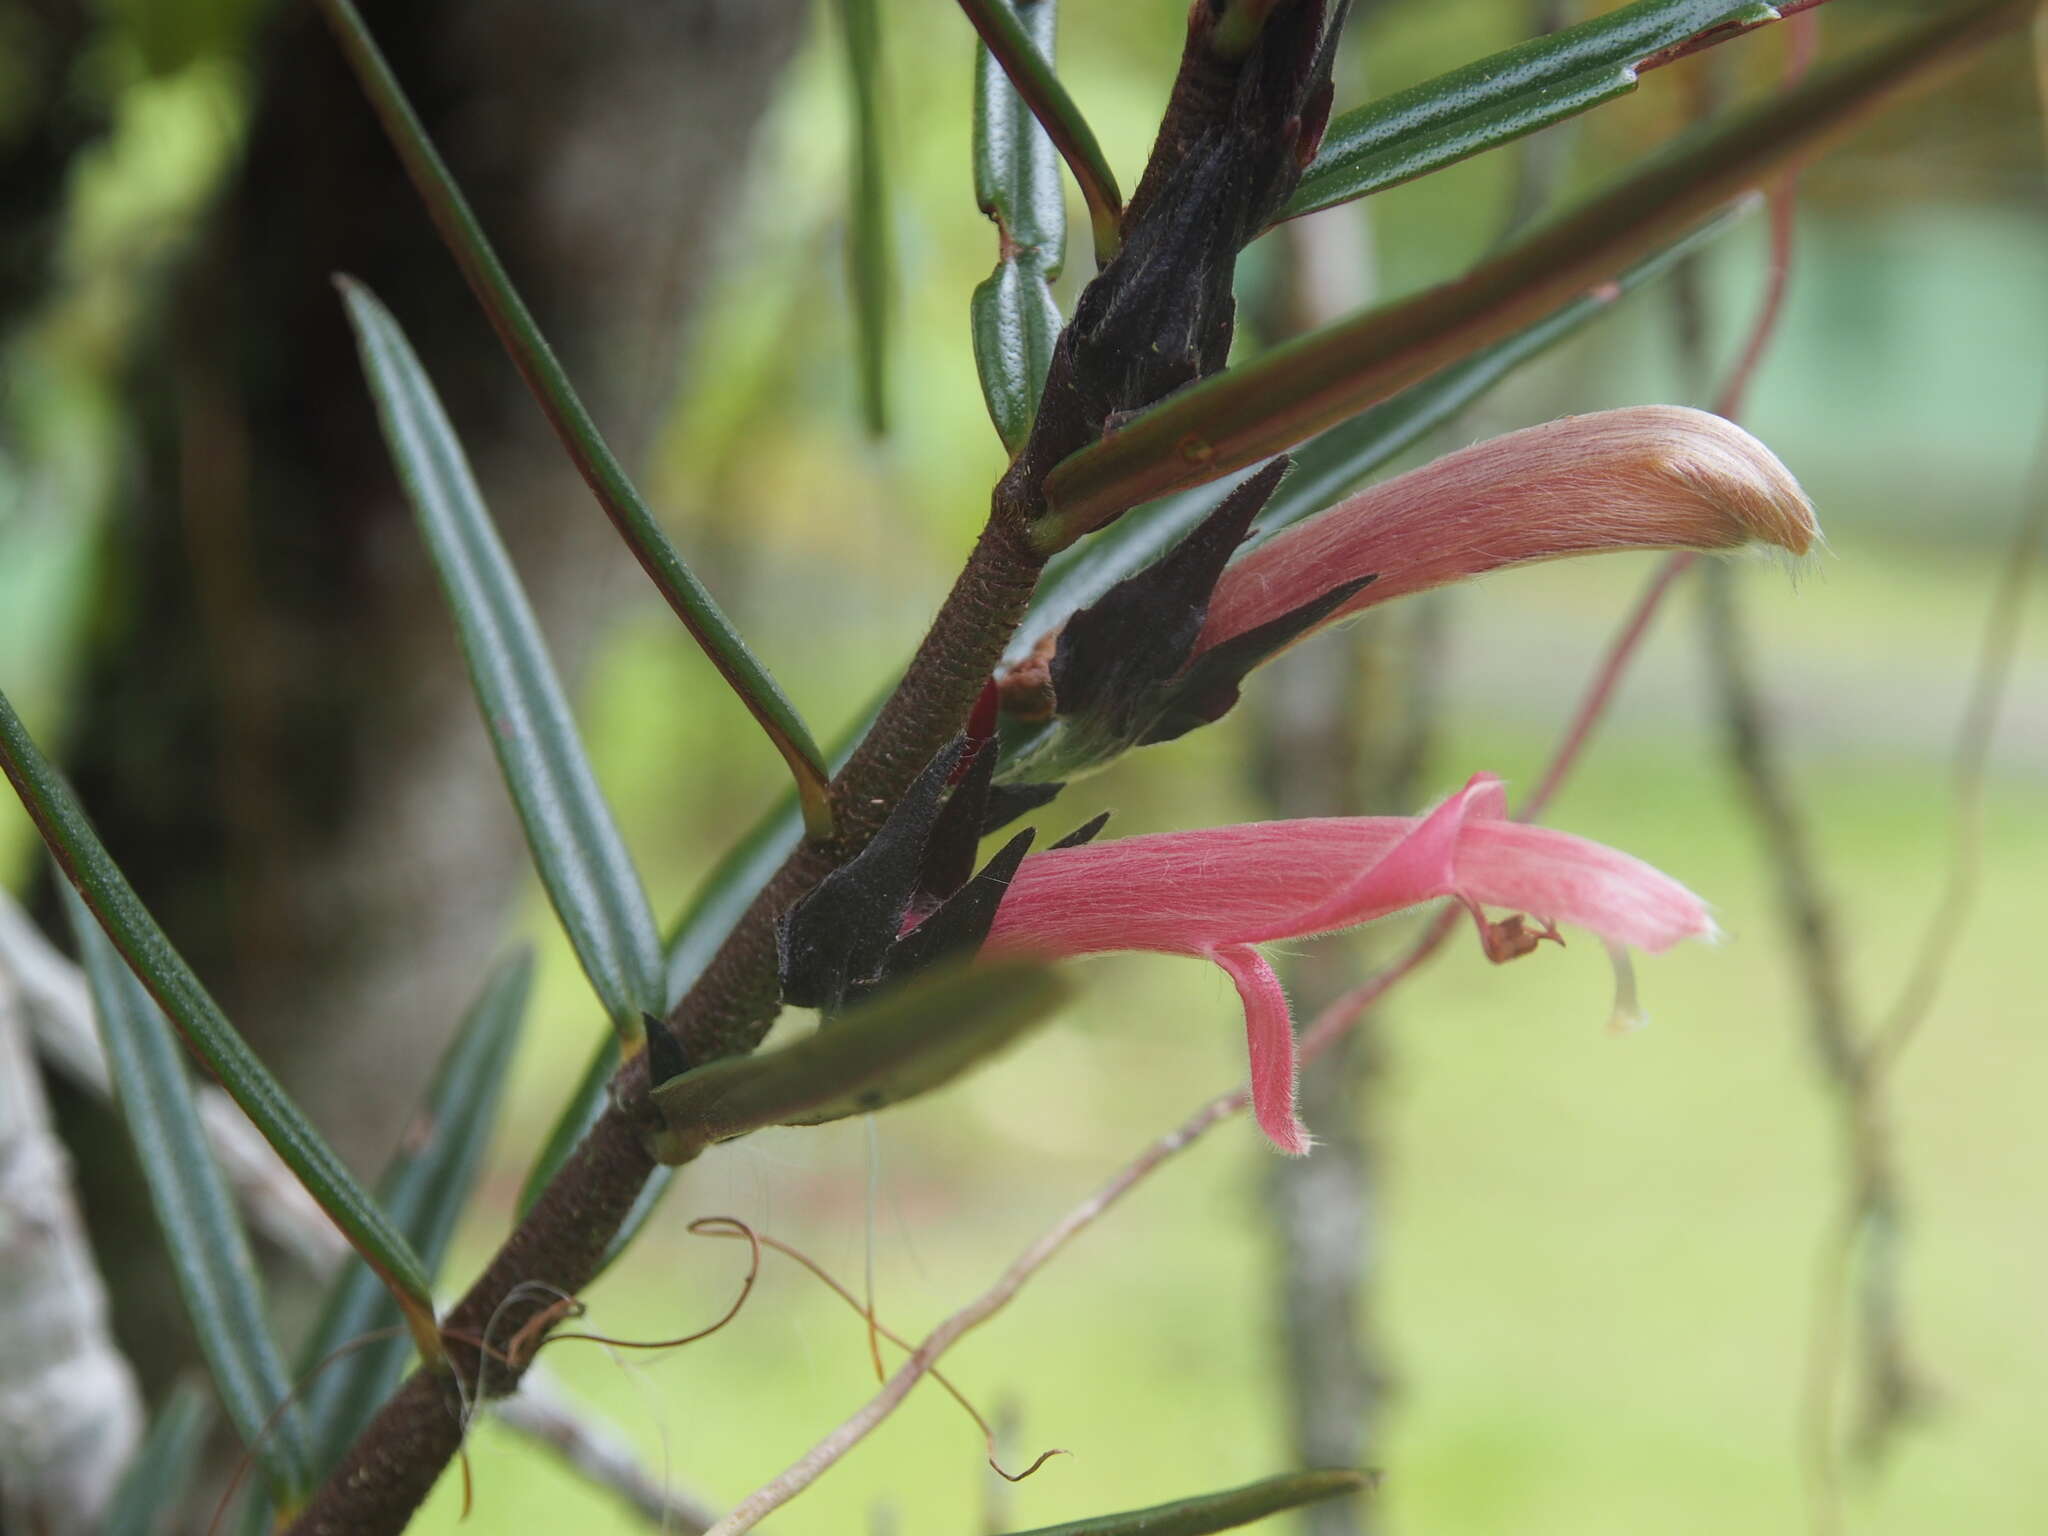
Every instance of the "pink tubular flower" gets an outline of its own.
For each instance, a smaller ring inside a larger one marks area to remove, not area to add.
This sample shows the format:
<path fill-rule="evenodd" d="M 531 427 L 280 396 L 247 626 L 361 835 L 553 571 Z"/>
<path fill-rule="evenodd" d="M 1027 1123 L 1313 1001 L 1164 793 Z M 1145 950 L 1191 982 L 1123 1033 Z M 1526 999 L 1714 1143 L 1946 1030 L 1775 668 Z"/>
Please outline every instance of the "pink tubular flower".
<path fill-rule="evenodd" d="M 1476 444 L 1360 493 L 1271 537 L 1229 566 L 1214 590 L 1196 655 L 1298 608 L 1349 579 L 1375 572 L 1378 578 L 1333 612 L 1325 624 L 1390 599 L 1522 563 L 1625 548 L 1727 550 L 1760 541 L 1803 555 L 1819 536 L 1813 509 L 1789 471 L 1757 439 L 1720 417 L 1684 407 L 1644 406 L 1569 417 Z"/>
<path fill-rule="evenodd" d="M 1126 838 L 1037 853 L 1025 858 L 1001 903 L 982 953 L 1063 957 L 1132 949 L 1211 959 L 1231 976 L 1245 1009 L 1254 1111 L 1265 1134 L 1284 1152 L 1304 1154 L 1310 1142 L 1295 1112 L 1295 1043 L 1287 999 L 1257 944 L 1350 927 L 1435 898 L 1455 898 L 1474 912 L 1490 959 L 1503 960 L 1525 952 L 1538 941 L 1516 917 L 1495 924 L 1482 915 L 1487 906 L 1535 915 L 1548 937 L 1556 920 L 1587 928 L 1608 942 L 1622 970 L 1624 1007 L 1631 1003 L 1623 946 L 1654 952 L 1714 930 L 1702 902 L 1679 883 L 1624 853 L 1563 833 L 1506 820 L 1501 781 L 1483 773 L 1427 816 L 1306 819 Z"/>

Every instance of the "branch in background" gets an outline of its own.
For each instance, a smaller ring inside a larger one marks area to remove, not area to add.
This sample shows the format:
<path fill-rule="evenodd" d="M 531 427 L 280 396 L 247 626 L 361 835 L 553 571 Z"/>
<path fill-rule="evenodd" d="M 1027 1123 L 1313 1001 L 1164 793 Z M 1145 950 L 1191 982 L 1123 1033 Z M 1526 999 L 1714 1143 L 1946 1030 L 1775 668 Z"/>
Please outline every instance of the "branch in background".
<path fill-rule="evenodd" d="M 1896 1210 L 1868 1186 L 1882 1170 L 1883 1099 L 1901 1057 L 1917 1036 L 1934 1003 L 1979 891 L 1983 836 L 1983 791 L 1989 756 L 2008 689 L 2031 586 L 2048 549 L 2048 424 L 2044 424 L 2029 506 L 2022 512 L 1987 617 L 1967 704 L 1958 728 L 1951 781 L 1953 823 L 1949 869 L 1940 901 L 1930 915 L 1913 968 L 1892 1009 L 1865 1048 L 1863 1080 L 1872 1108 L 1857 1121 L 1859 1162 L 1855 1194 L 1866 1206 L 1864 1298 L 1867 1349 L 1874 1374 L 1858 1439 L 1866 1451 L 1876 1450 L 1912 1399 L 1895 1396 L 1905 1381 L 1896 1360 L 1882 1351 L 1897 1335 L 1885 1327 L 1897 1308 Z"/>
<path fill-rule="evenodd" d="M 1519 820 L 1538 821 L 1559 789 L 1602 719 L 1623 676 L 1676 581 L 1700 559 L 1693 551 L 1680 551 L 1667 556 L 1657 569 L 1602 661 L 1567 730 L 1563 743 L 1519 813 Z"/>
<path fill-rule="evenodd" d="M 208 1141 L 237 1200 L 263 1234 L 315 1274 L 327 1274 L 349 1252 L 346 1241 L 239 1108 L 218 1088 L 208 1083 L 198 1091 L 198 1105 Z M 112 1100 L 109 1071 L 82 972 L 46 939 L 12 899 L 0 891 L 0 971 L 12 971 L 40 1053 L 80 1087 L 102 1101 Z"/>
<path fill-rule="evenodd" d="M 1860 1441 L 1874 1454 L 1898 1428 L 1921 1396 L 1910 1363 L 1901 1304 L 1900 1190 L 1889 1130 L 1879 1042 L 1865 1042 L 1849 991 L 1835 911 L 1818 868 L 1806 818 L 1781 756 L 1742 624 L 1732 570 L 1717 567 L 1706 572 L 1703 611 L 1705 642 L 1726 748 L 1773 869 L 1803 994 L 1813 1050 L 1841 1111 L 1847 1171 L 1843 1208 L 1823 1244 L 1807 1344 L 1800 1437 L 1811 1528 L 1819 1534 L 1840 1530 L 1843 1518 L 1834 1414 L 1846 1301 L 1860 1260 L 1864 1395 Z M 1788 286 L 1793 252 L 1798 177 L 1785 176 L 1771 191 L 1767 277 L 1764 294 L 1737 360 L 1714 400 L 1717 413 L 1736 420 L 1779 323 Z M 1680 352 L 1696 374 L 1703 371 L 1707 319 L 1696 263 L 1677 288 Z M 1782 86 L 1788 91 L 1805 76 L 1817 52 L 1818 16 L 1801 14 L 1789 23 Z M 1711 76 L 1699 77 L 1701 115 L 1715 106 Z"/>
<path fill-rule="evenodd" d="M 2016 528 L 1987 617 L 1967 704 L 1958 730 L 1952 770 L 1954 828 L 1950 867 L 1940 902 L 1930 918 L 1911 975 L 1869 1049 L 1869 1072 L 1879 1078 L 1894 1070 L 1931 1009 L 1954 948 L 1974 901 L 1980 879 L 1984 784 L 1990 751 L 2009 684 L 2031 584 L 2048 548 L 2048 423 L 2044 423 L 2041 448 L 2033 477 L 2030 502 Z"/>
<path fill-rule="evenodd" d="M 1816 1278 L 1815 1309 L 1807 1345 L 1805 1401 L 1800 1434 L 1814 1531 L 1833 1531 L 1841 1522 L 1832 1412 L 1838 1366 L 1839 1315 L 1858 1233 L 1895 1220 L 1899 1201 L 1894 1171 L 1848 990 L 1836 916 L 1817 867 L 1807 822 L 1779 755 L 1768 710 L 1758 684 L 1730 570 L 1707 571 L 1703 602 L 1704 637 L 1726 750 L 1759 832 L 1759 842 L 1774 870 L 1784 920 L 1805 1000 L 1810 1039 L 1829 1087 L 1839 1100 L 1847 1143 L 1849 1200 Z M 1892 1416 L 1904 1408 L 1908 1395 L 1901 1319 L 1889 1308 L 1883 1316 L 1866 1315 L 1865 1327 L 1879 1375 L 1891 1379 Z"/>
<path fill-rule="evenodd" d="M 133 1372 L 108 1331 L 105 1294 L 70 1183 L 70 1158 L 54 1134 L 29 1046 L 31 1009 L 11 955 L 0 951 L 0 1529 L 77 1536 L 94 1530 L 141 1435 L 143 1411 Z"/>
<path fill-rule="evenodd" d="M 0 1054 L 6 1051 L 11 1019 L 27 1025 L 39 1054 L 97 1100 L 112 1101 L 109 1071 L 82 972 L 51 945 L 7 893 L 0 891 Z M 211 1084 L 199 1086 L 196 1097 L 207 1140 L 239 1204 L 257 1229 L 314 1276 L 329 1275 L 350 1252 L 344 1239 L 234 1103 Z M 552 1446 L 586 1479 L 616 1494 L 659 1528 L 695 1535 L 709 1523 L 687 1524 L 694 1502 L 662 1488 L 636 1463 L 622 1436 L 587 1411 L 573 1406 L 540 1367 L 527 1376 L 521 1395 L 502 1405 L 505 1423 Z M 111 1489 L 136 1436 L 132 1431 L 122 1443 L 118 1421 L 110 1416 L 91 1443 L 91 1453 Z M 67 1307 L 98 1308 L 99 1275 L 80 1236 L 81 1269 L 66 1272 Z M 66 1365 L 66 1398 L 107 1392 L 108 1367 L 88 1359 Z M 27 1443 L 16 1431 L 9 1386 L 0 1386 L 0 1448 Z M 0 1089 L 11 1089 L 18 1079 L 30 1093 L 38 1079 L 24 1053 L 23 1071 L 0 1070 Z M 0 1297 L 27 1297 L 27 1286 L 0 1284 Z M 0 1363 L 31 1358 L 21 1350 L 0 1348 Z M 48 1424 L 57 1407 L 46 1409 L 23 1423 Z M 0 1206 L 16 1207 L 16 1196 L 0 1186 Z M 35 1168 L 0 1155 L 0 1169 Z M 16 1485 L 12 1472 L 0 1485 L 11 1498 Z M 0 1145 L 11 1118 L 0 1111 Z M 30 1457 L 32 1466 L 45 1458 L 47 1444 Z M 0 1270 L 8 1266 L 8 1252 L 0 1242 Z M 50 1465 L 63 1465 L 61 1456 L 50 1453 Z"/>
<path fill-rule="evenodd" d="M 522 1379 L 520 1392 L 496 1406 L 496 1417 L 508 1427 L 555 1450 L 582 1479 L 618 1495 L 648 1526 L 678 1536 L 701 1536 L 716 1522 L 716 1513 L 700 1499 L 671 1485 L 666 1477 L 657 1479 L 641 1466 L 638 1455 L 624 1437 L 571 1401 L 543 1370 L 535 1368 Z"/>

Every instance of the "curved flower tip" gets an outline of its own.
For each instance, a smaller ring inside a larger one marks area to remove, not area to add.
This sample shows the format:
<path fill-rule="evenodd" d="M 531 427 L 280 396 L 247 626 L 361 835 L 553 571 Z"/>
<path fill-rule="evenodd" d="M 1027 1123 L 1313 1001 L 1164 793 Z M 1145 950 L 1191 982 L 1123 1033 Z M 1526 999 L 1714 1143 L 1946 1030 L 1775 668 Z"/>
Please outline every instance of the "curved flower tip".
<path fill-rule="evenodd" d="M 1256 945 L 1354 926 L 1433 899 L 1453 898 L 1474 912 L 1487 956 L 1500 963 L 1530 952 L 1562 922 L 1589 930 L 1618 950 L 1661 951 L 1684 939 L 1714 932 L 1703 902 L 1678 882 L 1625 853 L 1564 833 L 1505 820 L 1501 783 L 1483 773 L 1426 816 L 1309 819 L 1118 839 L 1033 854 L 1024 860 L 1001 903 L 983 953 L 1065 957 L 1129 949 L 1210 959 L 1230 976 L 1243 1004 L 1255 1115 L 1280 1150 L 1302 1154 L 1310 1141 L 1295 1112 L 1295 1043 L 1286 995 Z M 1633 982 L 1624 963 L 1617 968 L 1620 1011 L 1633 1011 Z M 1487 908 L 1529 915 L 1496 921 L 1485 916 Z"/>
<path fill-rule="evenodd" d="M 1335 609 L 1326 623 L 1380 602 L 1509 566 L 1581 554 L 1630 549 L 1728 550 L 1759 542 L 1804 555 L 1820 536 L 1813 509 L 1795 478 L 1766 447 L 1741 428 L 1713 414 L 1677 406 L 1643 406 L 1570 417 L 1488 440 L 1375 486 L 1275 535 L 1229 566 L 1215 588 L 1197 654 L 1302 607 L 1347 580 L 1374 573 L 1378 579 Z"/>

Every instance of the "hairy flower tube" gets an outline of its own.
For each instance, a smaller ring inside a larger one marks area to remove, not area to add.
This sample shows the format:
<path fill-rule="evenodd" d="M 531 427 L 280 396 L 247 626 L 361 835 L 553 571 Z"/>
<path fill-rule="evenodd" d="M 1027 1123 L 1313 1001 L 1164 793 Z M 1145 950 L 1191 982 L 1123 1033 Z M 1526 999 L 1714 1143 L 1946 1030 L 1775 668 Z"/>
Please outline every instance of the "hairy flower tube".
<path fill-rule="evenodd" d="M 1718 416 L 1681 406 L 1641 406 L 1570 417 L 1489 439 L 1361 492 L 1272 536 L 1229 565 L 1215 587 L 1194 653 L 1200 654 L 1302 607 L 1347 580 L 1372 573 L 1377 578 L 1322 618 L 1319 627 L 1389 599 L 1471 578 L 1502 567 L 1576 555 L 1632 549 L 1731 550 L 1757 541 L 1804 555 L 1819 536 L 1812 507 L 1789 470 L 1753 436 Z"/>
<path fill-rule="evenodd" d="M 1296 1113 L 1296 1051 L 1289 1006 L 1279 981 L 1256 945 L 1347 928 L 1438 898 L 1454 898 L 1474 913 L 1489 958 L 1507 960 L 1535 945 L 1519 914 L 1528 914 L 1549 937 L 1556 923 L 1570 923 L 1601 936 L 1618 960 L 1624 1007 L 1633 1007 L 1625 950 L 1662 951 L 1682 939 L 1713 933 L 1703 902 L 1678 882 L 1626 854 L 1569 834 L 1506 820 L 1500 780 L 1483 773 L 1426 816 L 1304 819 L 1107 840 L 1025 857 L 998 909 L 983 954 L 1066 957 L 1116 951 L 1146 951 L 1209 958 L 1231 976 L 1244 1007 L 1254 1114 L 1265 1133 L 1283 1152 L 1305 1154 L 1310 1140 Z M 1488 907 L 1518 914 L 1498 923 L 1484 916 Z"/>

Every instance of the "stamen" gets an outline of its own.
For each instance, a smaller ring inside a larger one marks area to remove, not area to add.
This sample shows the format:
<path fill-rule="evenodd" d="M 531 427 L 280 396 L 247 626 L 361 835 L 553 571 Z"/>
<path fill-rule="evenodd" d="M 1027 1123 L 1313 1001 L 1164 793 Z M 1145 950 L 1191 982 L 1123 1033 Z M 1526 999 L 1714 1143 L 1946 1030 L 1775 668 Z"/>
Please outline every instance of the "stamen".
<path fill-rule="evenodd" d="M 1613 967 L 1615 979 L 1615 1001 L 1608 1028 L 1617 1033 L 1629 1033 L 1646 1025 L 1648 1020 L 1640 1005 L 1632 960 L 1626 946 L 1608 939 L 1605 943 Z"/>

